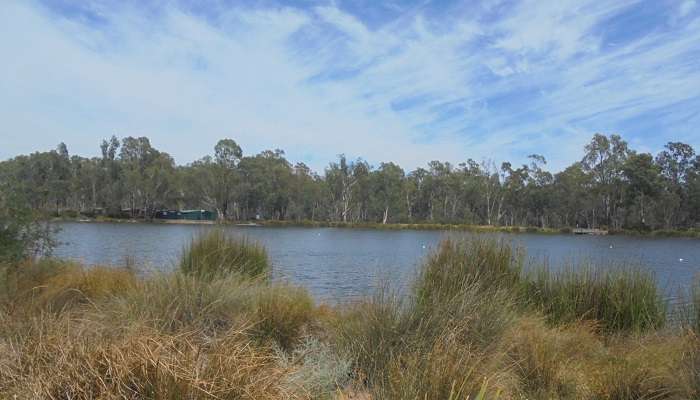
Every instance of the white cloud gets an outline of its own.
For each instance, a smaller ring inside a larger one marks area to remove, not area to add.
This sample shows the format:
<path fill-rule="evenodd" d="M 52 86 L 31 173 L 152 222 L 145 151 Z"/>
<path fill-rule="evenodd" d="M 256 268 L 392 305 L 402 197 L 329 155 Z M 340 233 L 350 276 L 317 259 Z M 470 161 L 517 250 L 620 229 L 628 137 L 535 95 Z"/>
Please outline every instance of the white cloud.
<path fill-rule="evenodd" d="M 286 8 L 221 8 L 213 21 L 167 6 L 156 18 L 131 8 L 98 8 L 106 23 L 99 25 L 63 18 L 32 3 L 13 1 L 0 3 L 0 24 L 7 34 L 0 36 L 0 51 L 5 61 L 0 66 L 1 159 L 66 142 L 73 153 L 96 154 L 99 140 L 110 135 L 145 135 L 179 162 L 188 162 L 210 152 L 218 138 L 231 137 L 239 141 L 247 154 L 269 148 L 285 148 L 291 161 L 312 158 L 312 166 L 319 170 L 339 153 L 368 158 L 373 163 L 393 159 L 409 169 L 434 159 L 458 162 L 467 158 L 521 161 L 529 153 L 543 153 L 557 169 L 580 156 L 582 145 L 596 129 L 606 130 L 675 103 L 691 101 L 700 91 L 697 55 L 700 41 L 700 21 L 691 21 L 671 32 L 658 31 L 616 48 L 601 48 L 600 23 L 634 5 L 634 1 L 572 1 L 562 3 L 526 1 L 508 10 L 496 21 L 486 23 L 483 15 L 451 16 L 449 25 L 414 10 L 374 30 L 334 5 L 305 10 Z M 668 137 L 674 140 L 699 140 L 694 137 Z M 668 117 L 678 127 L 684 119 Z M 490 13 L 498 6 L 482 8 Z"/>
<path fill-rule="evenodd" d="M 679 13 L 680 17 L 684 17 L 688 15 L 694 10 L 697 5 L 697 1 L 695 0 L 685 0 L 683 1 L 682 1 L 679 7 Z"/>

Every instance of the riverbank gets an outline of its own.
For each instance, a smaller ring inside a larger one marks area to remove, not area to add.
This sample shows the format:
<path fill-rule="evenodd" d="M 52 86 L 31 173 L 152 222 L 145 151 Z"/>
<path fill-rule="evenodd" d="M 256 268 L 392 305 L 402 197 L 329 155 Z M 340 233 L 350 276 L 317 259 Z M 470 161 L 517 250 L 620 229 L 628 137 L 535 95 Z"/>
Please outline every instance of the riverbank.
<path fill-rule="evenodd" d="M 323 221 L 293 221 L 271 220 L 247 221 L 226 221 L 168 220 L 118 219 L 105 217 L 89 218 L 54 218 L 55 221 L 79 222 L 134 223 L 205 225 L 259 226 L 278 227 L 340 228 L 356 229 L 399 230 L 428 230 L 459 231 L 479 233 L 532 233 L 549 235 L 562 234 L 574 234 L 576 229 L 567 227 L 559 228 L 550 228 L 511 226 L 478 225 L 464 224 L 418 223 L 366 223 Z M 594 234 L 622 235 L 644 237 L 661 237 L 700 238 L 700 229 L 672 230 L 614 230 L 598 229 Z"/>
<path fill-rule="evenodd" d="M 215 230 L 191 241 L 173 273 L 139 276 L 130 268 L 89 267 L 52 259 L 3 266 L 0 279 L 0 398 L 103 398 L 292 399 L 631 399 L 648 398 L 683 399 L 700 397 L 700 323 L 700 291 L 690 294 L 682 313 L 670 315 L 651 275 L 635 270 L 609 268 L 605 270 L 583 269 L 554 273 L 542 268 L 525 274 L 521 253 L 506 242 L 486 238 L 443 242 L 422 264 L 408 294 L 397 296 L 388 285 L 368 298 L 335 307 L 315 303 L 304 288 L 269 281 L 270 266 L 265 250 L 257 244 Z"/>

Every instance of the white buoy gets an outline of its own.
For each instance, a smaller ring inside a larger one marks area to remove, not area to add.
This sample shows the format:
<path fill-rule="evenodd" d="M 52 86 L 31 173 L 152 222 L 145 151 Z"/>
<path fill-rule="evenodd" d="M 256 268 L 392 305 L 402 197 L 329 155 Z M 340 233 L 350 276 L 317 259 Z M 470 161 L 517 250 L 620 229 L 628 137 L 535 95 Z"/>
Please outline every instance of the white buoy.
<path fill-rule="evenodd" d="M 609 248 L 612 249 L 613 247 L 613 245 L 610 245 Z"/>
<path fill-rule="evenodd" d="M 685 260 L 683 258 L 679 258 L 679 262 L 683 262 Z"/>

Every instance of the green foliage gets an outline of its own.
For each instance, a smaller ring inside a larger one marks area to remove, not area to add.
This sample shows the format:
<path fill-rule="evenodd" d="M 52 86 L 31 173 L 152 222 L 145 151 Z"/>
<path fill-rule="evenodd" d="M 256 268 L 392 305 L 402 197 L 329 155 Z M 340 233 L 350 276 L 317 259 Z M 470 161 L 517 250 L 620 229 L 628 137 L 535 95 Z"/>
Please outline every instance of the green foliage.
<path fill-rule="evenodd" d="M 0 263 L 15 263 L 27 258 L 39 255 L 49 255 L 56 243 L 53 238 L 56 229 L 49 223 L 40 219 L 35 212 L 25 206 L 20 196 L 7 184 L 0 184 Z"/>
<path fill-rule="evenodd" d="M 217 213 L 219 220 L 309 221 L 336 224 L 417 224 L 429 229 L 443 229 L 450 226 L 491 226 L 497 229 L 520 231 L 544 231 L 576 227 L 599 228 L 615 231 L 631 230 L 645 232 L 694 228 L 700 221 L 700 159 L 689 144 L 670 141 L 658 155 L 634 152 L 620 135 L 595 134 L 584 148 L 584 157 L 559 172 L 548 171 L 545 157 L 536 153 L 528 156 L 528 163 L 517 166 L 505 161 L 499 167 L 492 161 L 477 162 L 471 158 L 457 165 L 435 160 L 410 172 L 391 162 L 380 162 L 374 167 L 361 158 L 350 160 L 341 155 L 318 174 L 302 163 L 291 163 L 280 148 L 246 156 L 234 139 L 221 139 L 214 147 L 213 152 L 188 165 L 176 166 L 171 156 L 154 148 L 146 137 L 112 138 L 101 143 L 102 158 L 71 157 L 63 143 L 56 150 L 15 157 L 0 164 L 0 181 L 20 182 L 17 190 L 29 210 L 47 215 L 152 219 L 158 209 L 206 209 Z"/>
<path fill-rule="evenodd" d="M 243 237 L 231 236 L 221 229 L 213 229 L 202 233 L 192 239 L 188 247 L 184 249 L 180 261 L 179 268 L 183 273 L 209 279 L 233 273 L 255 278 L 266 278 L 270 271 L 270 266 L 265 248 Z"/>

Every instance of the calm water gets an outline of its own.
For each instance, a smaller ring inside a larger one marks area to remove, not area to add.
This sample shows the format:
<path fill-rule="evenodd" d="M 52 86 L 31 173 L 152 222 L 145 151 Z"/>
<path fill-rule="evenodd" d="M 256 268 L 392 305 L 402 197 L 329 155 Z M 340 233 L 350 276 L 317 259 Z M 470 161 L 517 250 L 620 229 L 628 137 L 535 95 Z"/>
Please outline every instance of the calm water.
<path fill-rule="evenodd" d="M 319 298 L 327 300 L 340 300 L 370 293 L 380 282 L 389 279 L 393 282 L 407 282 L 422 259 L 447 233 L 436 231 L 393 231 L 323 228 L 226 227 L 229 231 L 246 235 L 265 245 L 273 263 L 275 277 L 303 285 Z M 630 264 L 653 271 L 660 285 L 670 294 L 687 285 L 700 270 L 700 240 L 677 238 L 645 238 L 614 236 L 589 236 L 525 234 L 503 236 L 522 246 L 532 261 L 547 261 L 553 268 L 586 260 L 596 263 L 616 262 Z M 173 268 L 183 247 L 196 232 L 212 228 L 210 226 L 125 223 L 120 224 L 98 223 L 63 223 L 59 238 L 62 243 L 56 250 L 57 256 L 79 260 L 87 264 L 123 265 L 130 257 L 147 270 L 169 270 Z"/>

